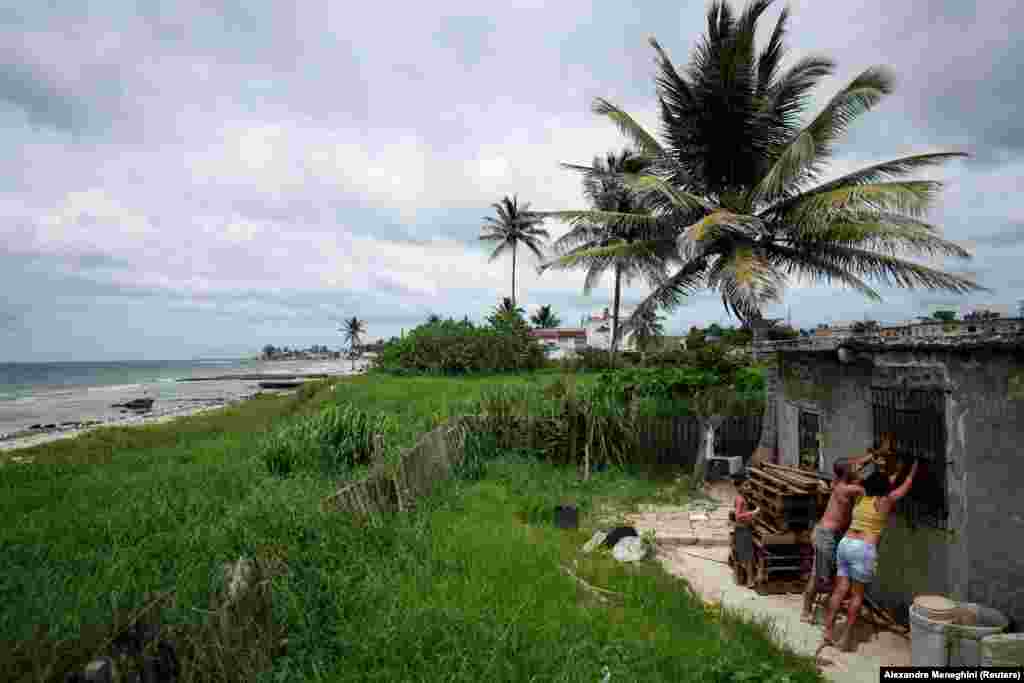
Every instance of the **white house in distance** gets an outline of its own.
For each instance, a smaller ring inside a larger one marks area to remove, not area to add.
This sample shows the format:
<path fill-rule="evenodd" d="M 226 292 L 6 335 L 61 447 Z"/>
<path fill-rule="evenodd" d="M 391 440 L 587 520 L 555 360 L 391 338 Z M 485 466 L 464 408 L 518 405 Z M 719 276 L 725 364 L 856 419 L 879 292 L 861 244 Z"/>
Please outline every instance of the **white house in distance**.
<path fill-rule="evenodd" d="M 560 359 L 573 356 L 578 350 L 582 350 L 586 345 L 586 329 L 581 328 L 558 328 L 534 329 L 530 331 L 530 335 L 538 339 L 545 348 L 548 358 L 555 359 Z"/>
<path fill-rule="evenodd" d="M 612 318 L 610 309 L 606 308 L 601 312 L 584 317 L 581 327 L 567 328 L 548 328 L 534 329 L 530 331 L 531 336 L 540 340 L 546 351 L 549 358 L 556 359 L 571 357 L 576 352 L 586 348 L 609 350 L 611 341 Z M 635 350 L 633 335 L 628 333 L 620 342 L 619 349 L 629 351 Z M 631 315 L 634 309 L 620 308 L 620 326 Z"/>
<path fill-rule="evenodd" d="M 611 344 L 612 324 L 612 317 L 610 309 L 606 307 L 603 311 L 589 316 L 584 321 L 584 328 L 586 332 L 586 343 L 587 347 L 608 350 Z M 635 343 L 634 336 L 630 333 L 620 338 L 619 349 L 630 351 L 635 350 Z M 619 316 L 620 328 L 632 314 L 635 308 L 620 307 Z"/>

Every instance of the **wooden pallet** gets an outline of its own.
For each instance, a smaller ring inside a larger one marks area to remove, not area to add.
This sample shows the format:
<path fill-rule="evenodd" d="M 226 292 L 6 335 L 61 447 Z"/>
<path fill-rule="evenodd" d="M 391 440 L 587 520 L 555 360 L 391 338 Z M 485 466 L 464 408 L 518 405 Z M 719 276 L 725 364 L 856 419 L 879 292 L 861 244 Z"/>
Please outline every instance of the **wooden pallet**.
<path fill-rule="evenodd" d="M 771 552 L 764 548 L 755 548 L 755 574 L 758 581 L 768 581 L 780 578 L 791 578 L 795 580 L 806 579 L 813 567 L 813 557 L 808 546 L 802 545 L 778 546 L 779 550 L 786 549 L 781 552 Z"/>
<path fill-rule="evenodd" d="M 759 595 L 771 595 L 797 593 L 802 593 L 806 585 L 806 579 L 802 580 L 780 580 L 760 582 L 755 584 L 754 589 Z"/>

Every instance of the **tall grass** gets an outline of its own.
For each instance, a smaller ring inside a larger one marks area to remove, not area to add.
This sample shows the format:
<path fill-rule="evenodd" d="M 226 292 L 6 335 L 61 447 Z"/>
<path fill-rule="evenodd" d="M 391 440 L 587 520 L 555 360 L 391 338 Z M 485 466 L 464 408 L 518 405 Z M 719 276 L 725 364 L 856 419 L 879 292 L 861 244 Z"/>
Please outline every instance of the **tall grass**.
<path fill-rule="evenodd" d="M 332 477 L 349 474 L 361 466 L 368 466 L 377 457 L 383 457 L 385 450 L 393 444 L 394 435 L 398 432 L 395 418 L 387 415 L 372 415 L 349 403 L 327 406 L 318 413 L 288 423 L 268 433 L 259 444 L 259 456 L 273 475 L 287 476 L 298 470 L 304 470 Z"/>
<path fill-rule="evenodd" d="M 184 681 L 480 681 L 481 680 L 599 681 L 606 666 L 613 680 L 765 680 L 776 683 L 818 680 L 809 664 L 779 649 L 764 630 L 741 619 L 712 621 L 679 580 L 666 576 L 655 563 L 625 567 L 604 556 L 578 556 L 598 502 L 655 496 L 658 486 L 615 467 L 582 481 L 577 470 L 542 462 L 533 453 L 507 453 L 484 435 L 470 449 L 475 455 L 454 478 L 410 514 L 394 516 L 379 528 L 368 528 L 341 514 L 324 513 L 318 503 L 337 488 L 330 467 L 323 468 L 319 452 L 358 454 L 371 418 L 357 417 L 339 404 L 352 403 L 367 416 L 393 416 L 396 444 L 413 438 L 446 395 L 452 406 L 478 398 L 489 383 L 551 387 L 553 376 L 490 379 L 360 377 L 310 391 L 305 397 L 261 399 L 201 417 L 207 435 L 187 419 L 172 426 L 188 434 L 186 439 L 165 431 L 172 425 L 107 434 L 76 452 L 73 442 L 37 451 L 52 464 L 0 464 L 0 662 L 11 681 L 61 680 L 63 673 L 80 667 L 124 624 L 119 614 L 135 614 L 154 595 L 172 594 L 160 617 L 188 660 Z M 278 569 L 263 584 L 270 589 L 233 627 L 222 629 L 220 618 L 209 613 L 224 587 L 222 564 L 244 556 Z M 284 478 L 270 473 L 257 454 L 268 429 L 316 414 L 305 426 L 318 453 Z M 585 528 L 577 532 L 555 530 L 546 513 L 557 501 L 579 504 Z M 561 569 L 571 566 L 581 579 L 624 595 L 619 605 L 598 604 Z M 31 663 L 11 650 L 15 643 L 51 668 L 47 679 L 33 672 Z M 244 626 L 269 614 L 274 628 Z"/>

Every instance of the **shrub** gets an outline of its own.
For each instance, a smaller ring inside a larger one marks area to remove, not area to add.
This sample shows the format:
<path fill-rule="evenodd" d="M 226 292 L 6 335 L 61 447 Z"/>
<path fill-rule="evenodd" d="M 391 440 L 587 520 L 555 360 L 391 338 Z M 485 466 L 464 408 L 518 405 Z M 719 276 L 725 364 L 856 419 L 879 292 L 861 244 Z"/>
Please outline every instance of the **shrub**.
<path fill-rule="evenodd" d="M 373 416 L 350 404 L 340 404 L 323 409 L 320 413 L 289 422 L 269 432 L 260 443 L 258 450 L 259 456 L 273 475 L 286 477 L 300 470 L 318 472 L 328 476 L 343 474 L 359 466 L 367 465 L 390 445 L 389 441 L 397 431 L 397 424 L 391 416 Z"/>
<path fill-rule="evenodd" d="M 378 357 L 375 368 L 396 373 L 422 373 L 455 374 L 482 372 L 501 372 L 539 369 L 545 365 L 545 353 L 539 342 L 529 335 L 529 328 L 512 325 L 495 327 L 478 327 L 467 321 L 459 322 L 449 320 L 432 322 L 418 327 L 402 338 L 388 342 Z"/>

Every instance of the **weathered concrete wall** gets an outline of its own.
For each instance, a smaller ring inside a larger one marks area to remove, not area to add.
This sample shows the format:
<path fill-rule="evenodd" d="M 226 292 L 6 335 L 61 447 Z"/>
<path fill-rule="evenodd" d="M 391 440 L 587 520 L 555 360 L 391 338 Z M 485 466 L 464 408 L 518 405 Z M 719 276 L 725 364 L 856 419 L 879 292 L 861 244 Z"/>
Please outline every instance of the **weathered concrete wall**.
<path fill-rule="evenodd" d="M 964 576 L 967 599 L 997 608 L 1012 618 L 1019 629 L 1024 627 L 1024 497 L 1020 488 L 1024 475 L 1024 398 L 1015 391 L 1015 378 L 1024 374 L 1024 357 L 1005 354 L 979 355 L 950 364 L 957 386 L 953 438 L 964 463 L 958 484 L 966 501 L 961 512 L 965 541 Z"/>
<path fill-rule="evenodd" d="M 823 468 L 829 473 L 836 461 L 863 454 L 872 443 L 872 418 L 869 400 L 870 371 L 861 364 L 840 364 L 835 353 L 784 353 L 781 388 L 779 419 L 780 460 L 795 464 L 799 460 L 797 415 L 800 409 L 816 412 L 821 416 Z"/>
<path fill-rule="evenodd" d="M 1024 497 L 1018 496 L 1017 485 L 1024 480 L 1024 359 L 1018 351 L 978 351 L 968 354 L 947 350 L 887 352 L 841 364 L 835 353 L 782 352 L 776 416 L 781 460 L 795 461 L 796 431 L 796 408 L 815 410 L 822 416 L 824 466 L 828 471 L 837 460 L 863 454 L 873 439 L 873 420 L 870 399 L 871 386 L 943 389 L 947 395 L 946 491 L 949 514 L 946 531 L 925 528 L 911 529 L 905 519 L 897 515 L 890 523 L 880 551 L 878 577 L 870 593 L 888 606 L 905 606 L 918 594 L 933 592 L 996 607 L 1024 626 L 1024 543 L 1014 539 L 1024 540 Z"/>
<path fill-rule="evenodd" d="M 879 550 L 875 581 L 869 589 L 869 594 L 879 603 L 900 613 L 907 609 L 915 596 L 923 594 L 933 594 L 948 595 L 956 599 L 964 599 L 956 595 L 950 581 L 951 564 L 955 562 L 958 553 L 956 539 L 943 531 L 921 528 L 911 529 L 903 515 L 894 515 L 885 531 Z"/>
<path fill-rule="evenodd" d="M 777 366 L 765 369 L 766 401 L 763 415 L 761 437 L 752 459 L 753 463 L 766 462 L 776 462 L 778 457 L 778 399 L 780 392 L 778 386 L 779 382 Z"/>

